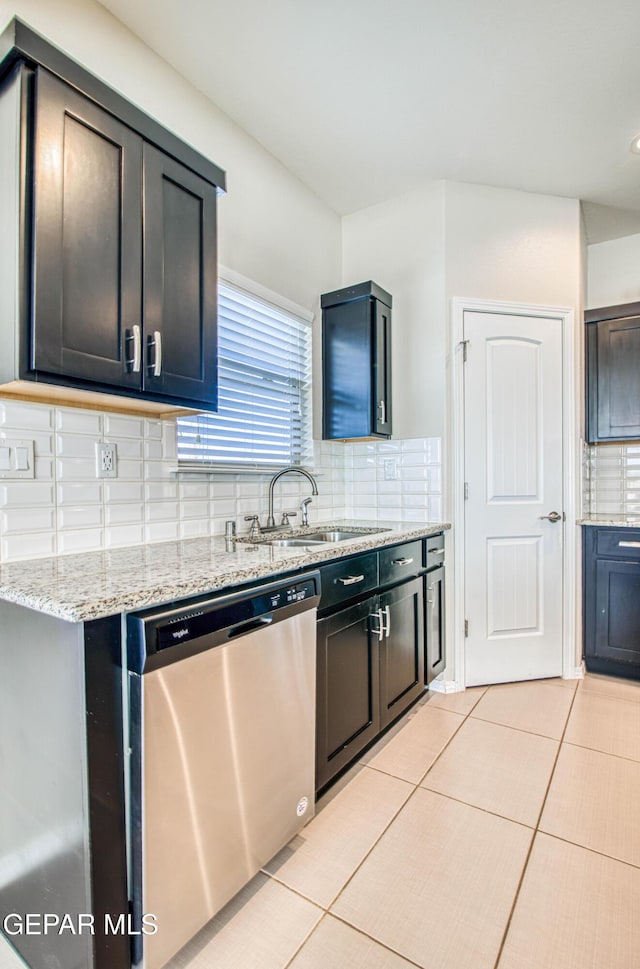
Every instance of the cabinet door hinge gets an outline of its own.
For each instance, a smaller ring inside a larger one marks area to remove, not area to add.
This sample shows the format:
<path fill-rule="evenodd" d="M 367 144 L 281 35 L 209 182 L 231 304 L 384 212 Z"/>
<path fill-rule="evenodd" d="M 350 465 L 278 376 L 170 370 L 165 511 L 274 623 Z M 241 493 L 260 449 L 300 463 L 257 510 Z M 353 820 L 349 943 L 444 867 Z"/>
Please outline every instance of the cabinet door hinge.
<path fill-rule="evenodd" d="M 470 341 L 467 339 L 463 339 L 458 345 L 462 347 L 463 359 L 463 363 L 466 363 L 468 358 L 468 346 Z"/>
<path fill-rule="evenodd" d="M 464 634 L 465 638 L 467 638 L 469 634 L 469 622 L 466 618 L 464 621 Z"/>
<path fill-rule="evenodd" d="M 468 482 L 464 482 L 464 500 L 468 500 L 469 496 L 469 487 Z"/>

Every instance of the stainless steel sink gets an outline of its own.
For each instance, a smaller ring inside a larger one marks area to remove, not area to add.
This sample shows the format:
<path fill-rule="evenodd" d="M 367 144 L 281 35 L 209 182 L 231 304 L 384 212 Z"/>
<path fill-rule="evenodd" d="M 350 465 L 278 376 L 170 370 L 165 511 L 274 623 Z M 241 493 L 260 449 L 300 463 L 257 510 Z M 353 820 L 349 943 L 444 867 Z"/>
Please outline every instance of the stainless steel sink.
<path fill-rule="evenodd" d="M 374 533 L 364 533 L 359 531 L 341 530 L 332 530 L 310 533 L 307 537 L 314 541 L 329 543 L 333 543 L 357 537 L 368 537 L 369 534 L 376 534 Z"/>
<path fill-rule="evenodd" d="M 290 538 L 288 539 L 273 539 L 259 542 L 259 544 L 267 545 L 275 547 L 303 547 L 320 546 L 326 544 L 326 542 L 322 540 L 312 540 L 304 538 Z"/>

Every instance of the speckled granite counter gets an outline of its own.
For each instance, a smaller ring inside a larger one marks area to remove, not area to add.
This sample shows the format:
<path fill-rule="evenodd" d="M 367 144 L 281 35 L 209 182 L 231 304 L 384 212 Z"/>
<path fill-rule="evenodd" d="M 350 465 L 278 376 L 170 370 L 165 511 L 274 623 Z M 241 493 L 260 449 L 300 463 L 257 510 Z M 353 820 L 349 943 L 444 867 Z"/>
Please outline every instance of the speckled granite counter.
<path fill-rule="evenodd" d="M 364 531 L 358 537 L 335 544 L 298 548 L 282 548 L 236 542 L 228 545 L 223 538 L 195 539 L 9 563 L 0 566 L 0 598 L 67 621 L 84 621 L 157 604 L 306 568 L 347 555 L 437 533 L 450 527 L 448 523 L 404 523 L 341 520 L 326 524 L 314 523 L 307 532 L 338 525 Z M 302 529 L 293 529 L 290 535 L 302 533 Z"/>
<path fill-rule="evenodd" d="M 578 519 L 576 523 L 583 526 L 595 527 L 599 526 L 604 527 L 613 527 L 617 528 L 621 527 L 626 528 L 633 528 L 640 529 L 640 519 L 631 520 L 625 519 L 607 519 L 585 518 L 583 519 Z"/>

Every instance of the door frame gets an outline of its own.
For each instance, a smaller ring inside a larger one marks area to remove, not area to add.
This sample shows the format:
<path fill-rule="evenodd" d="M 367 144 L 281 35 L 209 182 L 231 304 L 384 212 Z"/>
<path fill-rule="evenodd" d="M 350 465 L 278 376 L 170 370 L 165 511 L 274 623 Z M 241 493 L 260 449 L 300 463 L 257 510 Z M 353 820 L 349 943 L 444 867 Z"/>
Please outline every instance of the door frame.
<path fill-rule="evenodd" d="M 452 624 L 453 628 L 454 680 L 444 684 L 446 691 L 465 689 L 465 638 L 464 633 L 465 591 L 465 537 L 464 458 L 465 453 L 463 343 L 464 313 L 473 312 L 557 319 L 562 328 L 563 420 L 563 501 L 565 513 L 563 559 L 563 619 L 562 678 L 577 678 L 583 676 L 582 667 L 576 663 L 578 575 L 576 521 L 576 511 L 580 506 L 580 470 L 576 462 L 579 427 L 577 423 L 576 376 L 577 371 L 575 317 L 573 308 L 455 297 L 451 301 L 451 443 L 451 504 L 455 526 L 453 531 L 454 595 Z"/>

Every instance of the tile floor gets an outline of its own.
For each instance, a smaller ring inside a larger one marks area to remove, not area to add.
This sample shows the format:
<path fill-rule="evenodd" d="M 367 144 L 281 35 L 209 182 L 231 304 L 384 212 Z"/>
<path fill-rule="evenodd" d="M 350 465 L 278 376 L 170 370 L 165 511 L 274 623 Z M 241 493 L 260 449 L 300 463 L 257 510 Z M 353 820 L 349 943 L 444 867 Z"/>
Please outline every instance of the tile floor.
<path fill-rule="evenodd" d="M 455 695 L 430 694 L 321 801 L 316 818 L 170 964 L 171 969 L 496 969 L 637 969 L 640 965 L 640 684 L 589 674 L 583 681 L 541 681 L 474 689 Z M 17 969 L 20 965 L 6 948 L 0 950 L 0 969 Z"/>

